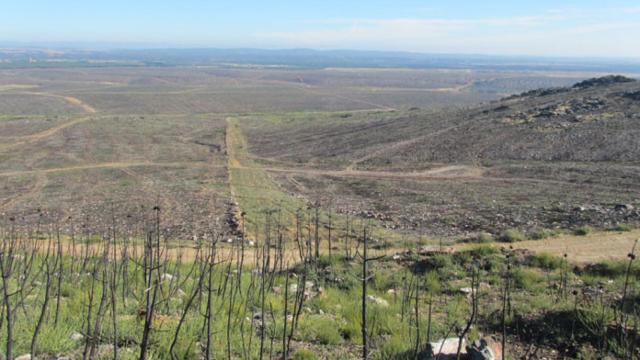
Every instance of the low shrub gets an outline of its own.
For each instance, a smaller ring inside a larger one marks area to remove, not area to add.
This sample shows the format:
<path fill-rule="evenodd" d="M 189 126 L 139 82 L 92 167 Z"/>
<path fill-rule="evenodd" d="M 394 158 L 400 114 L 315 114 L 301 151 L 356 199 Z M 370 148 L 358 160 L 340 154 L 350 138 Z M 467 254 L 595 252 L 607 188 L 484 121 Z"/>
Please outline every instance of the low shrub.
<path fill-rule="evenodd" d="M 598 263 L 588 265 L 582 270 L 587 274 L 594 276 L 600 276 L 612 278 L 616 277 L 620 277 L 625 275 L 628 267 L 628 261 L 619 260 L 621 261 L 606 261 Z M 640 263 L 636 262 L 635 261 L 631 269 L 631 274 L 635 276 L 640 276 Z"/>
<path fill-rule="evenodd" d="M 529 238 L 533 240 L 543 240 L 549 238 L 554 237 L 558 235 L 558 232 L 553 230 L 541 228 L 536 228 L 531 231 L 529 235 Z"/>
<path fill-rule="evenodd" d="M 575 234 L 580 236 L 584 236 L 588 235 L 593 232 L 593 229 L 590 227 L 585 225 L 580 227 L 575 230 Z"/>
<path fill-rule="evenodd" d="M 325 345 L 336 345 L 342 342 L 342 337 L 334 319 L 321 315 L 312 315 L 302 320 L 300 326 L 300 337 L 305 341 L 317 343 Z"/>
<path fill-rule="evenodd" d="M 516 229 L 508 229 L 502 233 L 500 237 L 500 241 L 509 243 L 521 241 L 525 240 L 525 235 L 520 231 Z"/>
<path fill-rule="evenodd" d="M 546 253 L 539 253 L 533 255 L 529 257 L 528 262 L 528 266 L 535 267 L 547 270 L 555 270 L 561 268 L 564 260 L 560 257 L 556 256 Z"/>
<path fill-rule="evenodd" d="M 317 357 L 314 352 L 308 349 L 302 348 L 297 350 L 296 350 L 292 358 L 294 360 L 315 360 L 318 358 Z"/>
<path fill-rule="evenodd" d="M 518 288 L 529 291 L 533 290 L 538 283 L 542 280 L 540 274 L 536 273 L 535 271 L 523 269 L 517 269 L 512 273 L 514 283 Z"/>
<path fill-rule="evenodd" d="M 617 224 L 613 229 L 614 231 L 627 232 L 631 231 L 632 229 L 632 227 L 628 224 Z"/>

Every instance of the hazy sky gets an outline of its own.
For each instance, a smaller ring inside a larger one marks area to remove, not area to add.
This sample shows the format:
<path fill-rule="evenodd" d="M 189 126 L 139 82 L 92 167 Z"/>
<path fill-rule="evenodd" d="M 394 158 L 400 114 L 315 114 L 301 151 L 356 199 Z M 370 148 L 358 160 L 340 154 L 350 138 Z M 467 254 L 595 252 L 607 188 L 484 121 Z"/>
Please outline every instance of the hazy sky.
<path fill-rule="evenodd" d="M 135 45 L 139 46 L 296 48 L 335 49 L 401 50 L 421 52 L 569 56 L 640 57 L 640 0 L 615 1 L 593 0 L 554 1 L 550 0 L 523 1 L 505 0 L 424 1 L 410 0 L 235 0 L 231 1 L 197 0 L 0 0 L 0 42 L 20 42 L 49 43 L 53 42 L 110 43 L 118 46 Z"/>

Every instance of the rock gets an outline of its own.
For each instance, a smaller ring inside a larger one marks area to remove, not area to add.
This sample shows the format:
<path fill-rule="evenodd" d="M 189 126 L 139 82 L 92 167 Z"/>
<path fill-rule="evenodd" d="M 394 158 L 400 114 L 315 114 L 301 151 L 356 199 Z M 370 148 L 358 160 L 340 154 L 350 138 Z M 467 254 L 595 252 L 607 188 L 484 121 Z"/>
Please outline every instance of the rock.
<path fill-rule="evenodd" d="M 429 344 L 431 352 L 432 357 L 436 355 L 439 359 L 444 358 L 455 358 L 459 346 L 460 340 L 459 338 L 448 338 L 446 339 L 442 339 L 436 342 Z M 462 338 L 462 343 L 460 347 L 460 354 L 466 354 L 466 341 Z"/>
<path fill-rule="evenodd" d="M 443 248 L 438 246 L 423 246 L 417 250 L 417 253 L 422 256 L 431 256 L 441 254 L 448 254 L 452 253 L 452 250 L 447 248 Z"/>
<path fill-rule="evenodd" d="M 460 293 L 464 294 L 465 295 L 471 295 L 473 293 L 473 289 L 469 287 L 464 287 L 459 289 Z"/>
<path fill-rule="evenodd" d="M 622 95 L 624 97 L 633 100 L 640 101 L 640 91 L 629 91 L 631 92 L 627 92 Z"/>
<path fill-rule="evenodd" d="M 619 212 L 626 211 L 630 211 L 634 209 L 635 208 L 631 205 L 627 204 L 618 204 L 614 206 L 614 210 Z"/>
<path fill-rule="evenodd" d="M 383 307 L 388 307 L 389 305 L 389 303 L 384 299 L 379 298 L 372 295 L 368 295 L 367 298 L 368 301 L 374 302 L 374 303 Z"/>
<path fill-rule="evenodd" d="M 164 281 L 169 281 L 173 280 L 173 275 L 168 273 L 165 273 L 161 275 L 161 280 Z"/>
<path fill-rule="evenodd" d="M 77 342 L 82 341 L 84 339 L 84 335 L 78 332 L 74 332 L 70 335 L 70 339 Z"/>
<path fill-rule="evenodd" d="M 500 345 L 495 341 L 491 339 L 483 339 L 475 341 L 471 346 L 467 347 L 468 358 L 471 360 L 502 360 L 502 353 Z"/>
<path fill-rule="evenodd" d="M 31 358 L 32 358 L 30 354 L 26 354 L 19 356 L 14 359 L 15 360 L 31 360 Z"/>

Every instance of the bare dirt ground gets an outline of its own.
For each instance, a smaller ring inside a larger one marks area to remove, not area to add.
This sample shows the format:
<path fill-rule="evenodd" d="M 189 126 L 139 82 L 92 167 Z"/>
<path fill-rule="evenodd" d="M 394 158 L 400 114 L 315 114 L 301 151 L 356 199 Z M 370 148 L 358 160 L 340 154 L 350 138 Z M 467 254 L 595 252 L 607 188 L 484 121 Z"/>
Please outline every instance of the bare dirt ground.
<path fill-rule="evenodd" d="M 543 240 L 530 240 L 513 243 L 498 243 L 491 245 L 498 247 L 512 247 L 515 249 L 525 249 L 537 253 L 545 253 L 560 257 L 566 254 L 569 261 L 578 264 L 584 264 L 595 263 L 610 260 L 617 261 L 626 259 L 636 240 L 640 238 L 640 230 L 636 229 L 628 232 L 599 231 L 583 236 L 567 234 L 548 238 Z M 458 250 L 462 250 L 480 246 L 475 244 L 458 244 L 451 247 L 451 249 Z"/>
<path fill-rule="evenodd" d="M 515 249 L 527 249 L 538 253 L 543 252 L 558 256 L 563 256 L 563 254 L 567 254 L 570 261 L 578 263 L 592 263 L 607 260 L 620 260 L 625 259 L 627 255 L 631 250 L 636 239 L 640 238 L 640 229 L 628 232 L 597 232 L 585 236 L 569 235 L 564 235 L 543 240 L 535 241 L 525 241 L 512 244 Z"/>

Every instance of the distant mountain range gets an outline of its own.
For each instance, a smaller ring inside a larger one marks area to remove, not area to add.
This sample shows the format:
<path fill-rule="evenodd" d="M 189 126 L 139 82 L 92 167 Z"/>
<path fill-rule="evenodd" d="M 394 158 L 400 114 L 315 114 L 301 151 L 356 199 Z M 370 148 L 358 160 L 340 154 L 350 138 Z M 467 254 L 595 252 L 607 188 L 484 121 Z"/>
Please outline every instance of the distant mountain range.
<path fill-rule="evenodd" d="M 132 49 L 110 50 L 85 50 L 69 48 L 42 48 L 20 47 L 0 44 L 0 67 L 39 67 L 79 65 L 86 66 L 128 65 L 145 66 L 215 65 L 234 66 L 280 66 L 306 68 L 349 67 L 399 68 L 420 68 L 508 70 L 584 71 L 630 73 L 640 73 L 640 59 L 584 59 L 474 55 L 430 54 L 403 52 L 293 49 L 283 50 L 248 49 L 218 49 L 212 48 L 190 49 Z"/>

